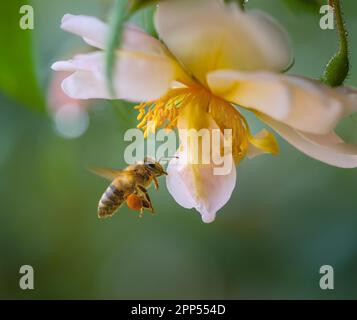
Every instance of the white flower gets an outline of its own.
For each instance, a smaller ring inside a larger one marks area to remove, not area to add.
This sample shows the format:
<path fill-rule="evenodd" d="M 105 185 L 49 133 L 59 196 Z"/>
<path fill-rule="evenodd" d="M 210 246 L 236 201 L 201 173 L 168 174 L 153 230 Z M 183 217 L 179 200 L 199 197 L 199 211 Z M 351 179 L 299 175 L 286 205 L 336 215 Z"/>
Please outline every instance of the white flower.
<path fill-rule="evenodd" d="M 125 28 L 123 45 L 117 54 L 119 58 L 114 83 L 118 98 L 142 102 L 138 107 L 142 121 L 139 126 L 147 132 L 155 128 L 147 126 L 148 122 L 154 123 L 155 127 L 162 126 L 196 129 L 230 128 L 233 132 L 233 148 L 230 155 L 237 163 L 246 156 L 251 157 L 261 153 L 278 153 L 278 146 L 272 134 L 265 130 L 253 138 L 245 119 L 233 105 L 237 104 L 252 111 L 263 121 L 299 150 L 316 159 L 335 166 L 347 168 L 357 167 L 357 150 L 355 146 L 346 144 L 333 132 L 339 120 L 357 110 L 356 90 L 349 88 L 331 88 L 315 81 L 300 77 L 280 74 L 291 62 L 291 51 L 287 35 L 273 19 L 259 11 L 243 12 L 234 4 L 225 5 L 221 0 L 172 0 L 160 2 L 155 19 L 157 31 L 164 45 L 131 25 Z M 169 165 L 167 183 L 168 189 L 177 202 L 185 208 L 195 208 L 201 213 L 204 223 L 213 221 L 216 213 L 229 199 L 236 183 L 235 167 L 225 176 L 213 175 L 213 166 L 178 162 L 175 158 Z M 70 61 L 54 63 L 53 69 L 74 72 L 62 84 L 64 91 L 73 98 L 111 98 L 107 91 L 104 73 L 104 52 L 98 51 L 93 53 L 76 57 Z M 102 22 L 90 17 L 65 15 L 61 28 L 81 36 L 91 45 L 103 50 L 107 28 Z M 190 148 L 189 144 L 182 142 L 178 155 Z"/>

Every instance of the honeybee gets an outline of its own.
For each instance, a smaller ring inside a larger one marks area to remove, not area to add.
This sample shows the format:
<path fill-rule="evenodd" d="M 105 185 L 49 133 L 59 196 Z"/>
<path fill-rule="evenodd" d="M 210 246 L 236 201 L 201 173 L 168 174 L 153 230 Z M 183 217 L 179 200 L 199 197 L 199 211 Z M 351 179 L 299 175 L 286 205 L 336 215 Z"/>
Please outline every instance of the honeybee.
<path fill-rule="evenodd" d="M 167 174 L 160 163 L 146 157 L 143 163 L 131 165 L 123 170 L 119 170 L 96 168 L 89 169 L 94 173 L 105 178 L 110 179 L 111 183 L 102 196 L 98 205 L 98 217 L 101 218 L 112 217 L 122 204 L 127 203 L 128 207 L 136 211 L 140 211 L 140 218 L 143 214 L 145 208 L 152 213 L 154 213 L 154 211 L 147 189 L 153 181 L 156 191 L 159 186 L 156 178 Z"/>

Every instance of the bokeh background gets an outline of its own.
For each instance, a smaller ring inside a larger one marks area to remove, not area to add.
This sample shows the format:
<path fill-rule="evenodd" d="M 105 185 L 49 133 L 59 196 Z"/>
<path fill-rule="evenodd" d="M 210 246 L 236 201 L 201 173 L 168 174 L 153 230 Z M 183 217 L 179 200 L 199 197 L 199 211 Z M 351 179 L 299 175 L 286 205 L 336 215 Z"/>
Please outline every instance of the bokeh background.
<path fill-rule="evenodd" d="M 65 0 L 57 1 L 35 0 L 30 2 L 35 11 L 35 29 L 24 31 L 18 28 L 20 0 L 3 0 L 0 9 L 0 180 L 0 299 L 164 299 L 183 298 L 216 299 L 277 298 L 292 299 L 303 298 L 308 299 L 357 298 L 357 171 L 334 168 L 307 157 L 281 140 L 281 154 L 275 157 L 266 155 L 253 160 L 246 160 L 238 167 L 238 183 L 231 200 L 219 213 L 215 223 L 204 225 L 196 212 L 183 209 L 171 198 L 161 178 L 158 193 L 152 188 L 150 192 L 157 214 L 139 219 L 137 214 L 124 207 L 111 219 L 99 221 L 96 214 L 97 202 L 107 185 L 106 181 L 93 175 L 86 170 L 87 165 L 122 167 L 125 144 L 122 137 L 126 129 L 135 126 L 135 114 L 128 105 L 121 102 L 92 101 L 89 105 L 77 105 L 73 114 L 66 109 L 59 111 L 47 98 L 51 90 L 52 73 L 50 66 L 54 61 L 88 49 L 79 38 L 59 30 L 60 18 L 66 13 L 94 15 L 106 20 L 112 4 L 111 0 Z M 320 14 L 307 0 L 249 0 L 247 7 L 266 10 L 282 23 L 291 35 L 296 63 L 289 73 L 319 78 L 325 65 L 336 49 L 337 43 L 335 31 L 319 29 Z M 357 4 L 355 0 L 344 0 L 344 10 L 350 37 L 352 69 L 347 84 L 357 86 Z M 19 288 L 19 267 L 26 264 L 33 266 L 35 273 L 35 290 L 25 292 Z M 322 291 L 319 287 L 319 268 L 326 264 L 334 266 L 336 290 Z M 357 143 L 357 116 L 345 119 L 338 130 L 347 141 Z M 136 14 L 136 21 L 153 33 L 150 17 L 152 8 Z M 253 127 L 258 129 L 261 125 L 255 122 Z"/>

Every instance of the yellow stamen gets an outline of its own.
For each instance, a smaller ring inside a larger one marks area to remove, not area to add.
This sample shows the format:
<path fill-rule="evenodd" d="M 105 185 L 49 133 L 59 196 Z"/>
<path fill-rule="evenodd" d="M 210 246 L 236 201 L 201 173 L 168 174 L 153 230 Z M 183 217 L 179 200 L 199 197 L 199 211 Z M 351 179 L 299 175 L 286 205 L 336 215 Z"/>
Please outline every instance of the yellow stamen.
<path fill-rule="evenodd" d="M 250 131 L 247 121 L 239 111 L 230 103 L 214 95 L 206 89 L 202 87 L 187 87 L 172 89 L 165 95 L 154 101 L 145 102 L 135 107 L 139 112 L 137 118 L 140 122 L 137 127 L 144 131 L 144 135 L 146 138 L 150 132 L 154 133 L 158 128 L 162 127 L 167 130 L 171 130 L 177 127 L 179 118 L 185 118 L 187 128 L 201 129 L 205 118 L 205 114 L 212 117 L 222 132 L 223 134 L 225 129 L 232 129 L 232 155 L 237 164 L 246 156 L 250 144 L 268 153 L 275 154 L 279 153 L 279 146 L 274 136 L 266 130 L 262 136 L 253 136 Z M 184 111 L 186 107 L 196 109 L 189 112 Z"/>
<path fill-rule="evenodd" d="M 134 108 L 140 111 L 137 119 L 141 121 L 137 127 L 143 129 L 145 137 L 151 132 L 155 132 L 157 128 L 163 127 L 170 130 L 176 127 L 177 123 L 178 116 L 181 109 L 189 103 L 190 99 L 194 94 L 192 89 L 188 88 L 179 88 L 170 90 L 167 94 L 155 101 L 151 101 L 142 103 Z"/>

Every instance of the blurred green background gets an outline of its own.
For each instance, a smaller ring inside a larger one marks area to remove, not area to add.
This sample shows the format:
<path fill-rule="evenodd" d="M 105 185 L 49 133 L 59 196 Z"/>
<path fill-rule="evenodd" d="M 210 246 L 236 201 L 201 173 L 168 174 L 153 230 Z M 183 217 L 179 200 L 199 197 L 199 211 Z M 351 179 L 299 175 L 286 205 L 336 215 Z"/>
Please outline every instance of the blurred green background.
<path fill-rule="evenodd" d="M 18 8 L 23 1 L 3 0 L 0 13 L 2 42 L 0 52 L 0 85 L 7 93 L 0 92 L 0 299 L 154 299 L 191 298 L 208 299 L 283 298 L 288 299 L 307 298 L 357 298 L 357 171 L 334 168 L 308 158 L 281 140 L 281 153 L 278 157 L 264 156 L 251 161 L 246 160 L 238 167 L 238 183 L 231 200 L 219 213 L 215 223 L 204 225 L 196 212 L 183 209 L 171 198 L 161 178 L 158 193 L 152 188 L 150 192 L 157 214 L 139 219 L 137 214 L 124 207 L 112 219 L 98 220 L 96 213 L 97 203 L 108 183 L 85 170 L 88 165 L 123 167 L 124 131 L 135 125 L 135 113 L 120 102 L 110 103 L 96 100 L 90 104 L 88 129 L 76 139 L 65 139 L 57 129 L 51 112 L 45 102 L 52 73 L 50 66 L 54 61 L 86 48 L 79 38 L 59 30 L 60 20 L 64 13 L 91 14 L 106 20 L 112 1 L 96 0 L 31 1 L 35 11 L 35 30 L 20 31 Z M 318 77 L 337 46 L 335 31 L 319 29 L 319 13 L 306 6 L 295 5 L 301 0 L 249 0 L 248 8 L 258 8 L 269 12 L 283 24 L 291 35 L 296 62 L 290 73 Z M 357 4 L 355 0 L 344 0 L 344 9 L 350 36 L 352 69 L 347 84 L 357 86 Z M 324 291 L 319 288 L 319 268 L 326 264 L 334 266 L 336 290 Z M 19 287 L 19 267 L 26 264 L 33 266 L 35 273 L 35 290 L 22 291 Z M 357 142 L 357 116 L 345 119 L 338 131 L 350 142 Z M 145 23 L 149 21 L 147 12 L 142 12 L 136 19 Z M 38 87 L 34 81 L 30 61 L 34 61 Z"/>

